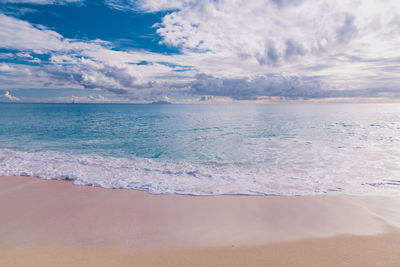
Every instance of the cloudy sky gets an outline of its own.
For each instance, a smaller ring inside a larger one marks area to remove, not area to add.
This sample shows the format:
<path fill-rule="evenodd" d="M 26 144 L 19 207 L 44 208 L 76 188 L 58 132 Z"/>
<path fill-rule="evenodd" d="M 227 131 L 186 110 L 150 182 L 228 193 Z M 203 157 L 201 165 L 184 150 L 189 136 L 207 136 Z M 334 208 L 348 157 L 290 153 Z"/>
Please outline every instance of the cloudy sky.
<path fill-rule="evenodd" d="M 161 100 L 176 102 L 256 100 L 292 100 L 305 99 L 316 101 L 323 99 L 400 99 L 400 2 L 396 0 L 343 0 L 339 1 L 321 0 L 240 0 L 219 1 L 193 0 L 106 0 L 100 1 L 78 0 L 0 0 L 0 101 L 22 101 L 67 102 L 73 100 L 85 102 L 137 102 Z"/>

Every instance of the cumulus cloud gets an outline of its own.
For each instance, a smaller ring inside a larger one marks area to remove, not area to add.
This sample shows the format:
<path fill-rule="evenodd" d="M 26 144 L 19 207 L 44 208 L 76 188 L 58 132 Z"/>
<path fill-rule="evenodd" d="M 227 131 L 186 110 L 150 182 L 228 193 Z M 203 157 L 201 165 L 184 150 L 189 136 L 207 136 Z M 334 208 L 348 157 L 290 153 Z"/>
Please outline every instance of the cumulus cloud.
<path fill-rule="evenodd" d="M 36 67 L 26 67 L 32 74 L 32 80 L 41 81 L 47 80 L 47 86 L 71 86 L 107 90 L 134 99 L 156 99 L 169 94 L 193 95 L 207 102 L 213 96 L 230 97 L 236 99 L 255 99 L 266 96 L 294 98 L 351 97 L 390 95 L 397 98 L 400 83 L 398 47 L 400 47 L 400 4 L 394 0 L 346 0 L 340 1 L 316 0 L 239 0 L 235 1 L 221 0 L 216 1 L 194 0 L 106 0 L 105 4 L 114 9 L 141 12 L 163 12 L 162 20 L 154 25 L 164 44 L 179 48 L 182 53 L 173 55 L 152 53 L 147 51 L 115 51 L 110 43 L 99 40 L 77 40 L 65 38 L 53 30 L 12 17 L 0 14 L 0 48 L 21 50 L 20 57 L 30 60 L 31 51 L 50 54 L 50 62 Z M 23 74 L 22 67 L 13 66 Z M 7 84 L 12 84 L 9 74 Z"/>
<path fill-rule="evenodd" d="M 376 88 L 389 91 L 397 90 L 400 77 L 396 70 L 400 62 L 397 52 L 400 42 L 400 7 L 397 1 L 380 1 L 376 0 L 356 1 L 345 0 L 340 2 L 303 0 L 281 0 L 261 1 L 253 0 L 225 1 L 196 1 L 186 2 L 176 10 L 167 14 L 157 26 L 164 43 L 182 48 L 185 53 L 196 58 L 200 63 L 197 67 L 200 72 L 217 77 L 213 81 L 217 81 L 228 87 L 225 91 L 234 92 L 232 97 L 244 97 L 247 86 L 248 97 L 266 94 L 291 96 L 295 95 L 312 97 L 326 95 L 352 95 L 356 92 L 376 92 Z M 157 5 L 157 1 L 140 1 L 142 7 L 151 6 L 151 10 L 163 9 L 163 4 Z M 196 92 L 203 81 L 199 75 L 193 87 Z M 216 90 L 214 95 L 220 95 L 222 91 Z M 343 90 L 348 90 L 353 93 L 344 93 Z M 294 79 L 286 77 L 298 77 Z"/>
<path fill-rule="evenodd" d="M 101 49 L 106 42 L 96 41 L 87 42 L 65 38 L 57 32 L 50 30 L 43 26 L 39 25 L 34 25 L 28 22 L 9 16 L 0 13 L 0 47 L 10 49 L 29 50 L 34 51 L 37 53 L 45 53 L 51 51 L 58 51 L 67 52 L 72 51 L 95 50 Z"/>
<path fill-rule="evenodd" d="M 46 72 L 51 74 L 53 79 L 63 81 L 67 80 L 71 82 L 82 86 L 89 89 L 104 89 L 117 94 L 123 95 L 128 98 L 137 99 L 149 99 L 155 96 L 162 94 L 164 90 L 168 90 L 171 83 L 166 83 L 161 76 L 157 81 L 146 76 L 146 68 L 157 69 L 161 72 L 163 67 L 159 68 L 156 66 L 141 66 L 123 63 L 102 61 L 81 57 L 73 57 L 64 55 L 60 57 L 54 55 L 51 59 L 54 65 L 49 66 Z M 179 87 L 176 83 L 175 87 Z"/>
<path fill-rule="evenodd" d="M 136 79 L 136 74 L 127 68 L 109 65 L 102 62 L 96 62 L 92 60 L 84 58 L 77 58 L 69 57 L 70 64 L 60 65 L 56 68 L 52 67 L 48 71 L 56 77 L 63 79 L 70 78 L 70 80 L 90 89 L 106 89 L 118 93 L 126 93 L 125 88 L 131 88 L 137 85 L 135 83 Z M 51 61 L 58 62 L 57 58 L 53 57 Z"/>
<path fill-rule="evenodd" d="M 105 4 L 112 8 L 120 10 L 126 10 L 128 9 L 137 11 L 154 12 L 169 10 L 174 10 L 181 9 L 187 6 L 196 2 L 196 0 L 179 0 L 181 1 L 173 0 L 168 0 L 148 1 L 126 0 L 104 0 Z"/>
<path fill-rule="evenodd" d="M 65 38 L 61 35 L 40 25 L 33 25 L 27 22 L 0 13 L 0 48 L 17 49 L 22 51 L 15 54 L 15 57 L 26 61 L 40 63 L 39 59 L 32 56 L 30 52 L 50 54 L 49 64 L 40 65 L 36 68 L 26 65 L 25 71 L 34 70 L 34 76 L 31 80 L 31 86 L 35 81 L 39 82 L 38 86 L 52 86 L 63 83 L 67 86 L 74 86 L 78 85 L 84 88 L 97 89 L 103 89 L 120 94 L 124 94 L 128 97 L 134 97 L 139 96 L 143 98 L 159 94 L 164 83 L 162 77 L 158 77 L 156 82 L 151 76 L 161 76 L 167 74 L 173 68 L 163 64 L 152 64 L 140 66 L 131 63 L 136 61 L 162 59 L 160 56 L 143 53 L 127 53 L 110 49 L 109 44 L 100 40 L 88 41 L 82 41 Z M 3 63 L 0 67 L 0 71 L 11 71 L 13 68 Z M 19 67 L 20 75 L 23 74 L 20 64 L 13 64 Z M 15 80 L 21 87 L 25 87 L 22 83 Z M 47 80 L 41 84 L 39 80 Z M 10 76 L 6 77 L 10 79 L 14 77 Z M 13 81 L 7 81 L 10 85 Z M 40 77 L 44 79 L 36 79 Z"/>
<path fill-rule="evenodd" d="M 92 96 L 94 95 L 90 95 L 86 96 L 72 96 L 72 98 L 73 102 L 78 103 L 99 103 L 112 102 L 116 100 L 114 99 L 108 99 L 106 98 L 102 95 Z M 67 101 L 70 99 L 66 98 L 63 98 L 64 102 L 66 99 Z"/>
<path fill-rule="evenodd" d="M 399 45 L 399 38 L 393 36 L 391 32 L 398 31 L 398 25 L 392 23 L 399 15 L 398 3 L 394 1 L 353 1 L 347 0 L 338 2 L 305 0 L 301 1 L 259 1 L 255 0 L 229 1 L 221 1 L 193 1 L 181 6 L 178 11 L 172 12 L 165 16 L 159 26 L 158 33 L 164 37 L 164 42 L 170 45 L 179 46 L 185 49 L 199 51 L 211 51 L 215 53 L 224 53 L 236 57 L 254 59 L 260 64 L 276 65 L 284 63 L 288 60 L 293 60 L 295 56 L 318 56 L 350 50 L 354 53 L 357 48 L 365 57 L 371 52 L 375 53 L 379 52 L 371 43 L 378 33 L 389 46 L 393 48 Z M 151 10 L 162 9 L 164 5 L 153 1 L 140 1 L 143 7 L 152 6 Z M 355 39 L 357 46 L 350 46 L 349 42 Z"/>
<path fill-rule="evenodd" d="M 257 76 L 253 78 L 218 78 L 211 75 L 202 74 L 198 74 L 191 85 L 194 94 L 201 95 L 200 101 L 210 101 L 215 99 L 215 96 L 229 97 L 238 100 L 257 100 L 266 97 L 279 97 L 279 99 L 293 99 L 291 100 L 301 99 L 341 98 L 367 97 L 387 97 L 400 98 L 400 90 L 396 89 L 384 88 L 352 89 L 342 90 L 334 89 L 317 78 L 319 77 L 306 77 L 275 75 L 269 75 Z"/>
<path fill-rule="evenodd" d="M 315 79 L 306 79 L 294 76 L 271 75 L 265 76 L 259 76 L 251 79 L 237 78 L 216 78 L 211 75 L 202 74 L 198 74 L 195 81 L 191 84 L 195 94 L 221 96 L 228 96 L 234 99 L 241 100 L 254 100 L 261 96 L 282 96 L 290 98 L 315 98 L 325 96 L 323 86 Z M 203 101 L 210 100 L 209 96 L 200 98 Z"/>
<path fill-rule="evenodd" d="M 13 96 L 8 92 L 10 91 L 6 91 L 3 95 L 0 95 L 0 101 L 3 102 L 15 102 L 20 101 L 20 98 Z"/>
<path fill-rule="evenodd" d="M 14 69 L 13 67 L 8 65 L 8 64 L 3 63 L 1 64 L 0 65 L 0 72 L 10 72 L 14 70 Z"/>

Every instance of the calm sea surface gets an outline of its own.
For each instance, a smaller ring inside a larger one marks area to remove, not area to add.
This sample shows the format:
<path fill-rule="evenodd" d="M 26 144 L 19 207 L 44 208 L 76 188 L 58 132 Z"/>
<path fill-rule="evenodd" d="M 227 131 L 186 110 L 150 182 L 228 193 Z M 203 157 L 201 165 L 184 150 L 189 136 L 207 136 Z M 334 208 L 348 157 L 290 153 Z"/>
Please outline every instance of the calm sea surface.
<path fill-rule="evenodd" d="M 331 193 L 400 195 L 400 104 L 298 104 L 276 105 L 138 105 L 96 104 L 0 104 L 0 175 L 34 175 L 44 179 L 62 179 L 68 177 L 78 184 L 89 184 L 111 188 L 133 188 L 146 190 L 153 193 L 210 194 L 258 194 L 301 195 Z"/>

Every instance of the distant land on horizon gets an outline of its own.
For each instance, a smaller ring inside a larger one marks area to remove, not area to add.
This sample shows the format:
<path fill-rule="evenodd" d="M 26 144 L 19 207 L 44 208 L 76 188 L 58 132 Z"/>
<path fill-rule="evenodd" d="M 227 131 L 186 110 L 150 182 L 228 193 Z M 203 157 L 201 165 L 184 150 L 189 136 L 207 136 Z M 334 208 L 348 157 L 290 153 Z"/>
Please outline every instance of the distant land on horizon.
<path fill-rule="evenodd" d="M 173 104 L 171 102 L 167 101 L 154 101 L 150 103 L 148 104 Z"/>

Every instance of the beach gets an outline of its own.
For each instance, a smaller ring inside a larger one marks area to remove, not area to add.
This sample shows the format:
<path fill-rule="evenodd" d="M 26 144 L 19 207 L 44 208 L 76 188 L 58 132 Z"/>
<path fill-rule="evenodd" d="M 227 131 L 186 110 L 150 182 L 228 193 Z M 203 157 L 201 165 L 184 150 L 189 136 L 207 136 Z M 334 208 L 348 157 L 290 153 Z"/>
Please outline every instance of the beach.
<path fill-rule="evenodd" d="M 341 194 L 298 196 L 264 196 L 224 195 L 220 196 L 156 195 L 141 191 L 128 189 L 107 189 L 98 187 L 74 185 L 69 181 L 43 180 L 33 177 L 0 177 L 0 266 L 400 266 L 400 197 L 366 196 L 352 196 Z"/>
<path fill-rule="evenodd" d="M 256 0 L 215 1 L 205 0 L 0 0 L 0 267 L 152 267 L 211 266 L 216 267 L 315 266 L 400 267 L 400 1 Z"/>

